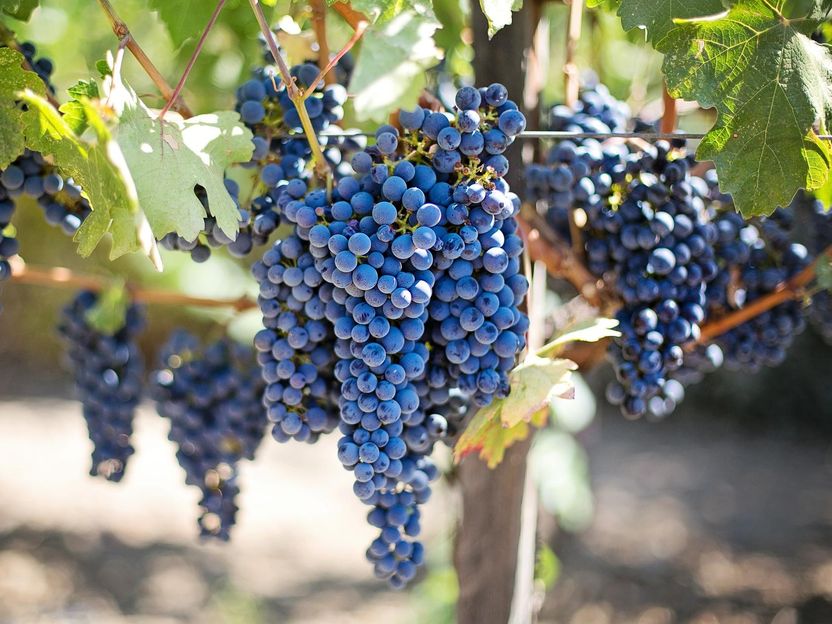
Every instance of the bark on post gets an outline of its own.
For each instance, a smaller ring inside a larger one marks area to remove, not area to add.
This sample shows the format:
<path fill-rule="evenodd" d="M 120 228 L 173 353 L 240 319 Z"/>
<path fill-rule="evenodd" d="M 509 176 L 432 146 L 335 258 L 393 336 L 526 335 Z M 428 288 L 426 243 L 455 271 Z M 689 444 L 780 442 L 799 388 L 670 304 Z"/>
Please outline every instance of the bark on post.
<path fill-rule="evenodd" d="M 522 499 L 526 466 L 526 456 L 530 443 L 528 439 L 509 450 L 502 464 L 496 470 L 490 470 L 475 457 L 469 457 L 461 465 L 458 471 L 463 510 L 456 541 L 454 560 L 459 579 L 460 591 L 457 613 L 458 624 L 505 624 L 509 618 L 515 579 Z M 478 3 L 474 2 L 471 6 L 475 53 L 474 66 L 477 86 L 486 86 L 493 82 L 500 82 L 508 88 L 511 97 L 523 110 L 526 69 L 526 57 L 531 44 L 532 29 L 529 5 L 514 15 L 512 25 L 502 30 L 489 42 L 487 32 L 487 25 Z M 521 142 L 517 140 L 507 155 L 513 165 L 507 178 L 513 189 L 522 189 Z"/>

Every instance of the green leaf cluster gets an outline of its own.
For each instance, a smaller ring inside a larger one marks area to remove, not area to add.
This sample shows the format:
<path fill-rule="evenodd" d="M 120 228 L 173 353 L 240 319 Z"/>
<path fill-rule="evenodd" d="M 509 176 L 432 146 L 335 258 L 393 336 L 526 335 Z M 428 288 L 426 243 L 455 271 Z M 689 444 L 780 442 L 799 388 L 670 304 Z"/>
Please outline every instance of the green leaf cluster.
<path fill-rule="evenodd" d="M 733 195 L 736 206 L 745 216 L 769 214 L 778 206 L 787 205 L 799 188 L 817 189 L 825 184 L 832 166 L 832 151 L 827 141 L 819 139 L 815 130 L 826 131 L 832 104 L 832 59 L 827 48 L 810 39 L 832 7 L 828 0 L 739 0 L 723 3 L 717 0 L 622 0 L 618 12 L 626 29 L 643 27 L 654 47 L 665 55 L 663 70 L 672 96 L 697 101 L 704 107 L 717 109 L 717 121 L 698 148 L 698 158 L 716 162 L 722 190 Z"/>

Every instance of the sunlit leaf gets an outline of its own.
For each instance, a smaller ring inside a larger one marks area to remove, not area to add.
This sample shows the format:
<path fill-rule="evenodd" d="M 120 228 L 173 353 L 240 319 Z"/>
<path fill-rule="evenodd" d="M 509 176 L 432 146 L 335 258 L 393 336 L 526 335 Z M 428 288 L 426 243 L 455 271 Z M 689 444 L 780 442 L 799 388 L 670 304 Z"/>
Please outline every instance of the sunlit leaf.
<path fill-rule="evenodd" d="M 644 26 L 656 49 L 665 54 L 663 69 L 672 96 L 697 101 L 704 107 L 717 109 L 717 122 L 699 146 L 697 157 L 716 162 L 722 191 L 732 194 L 738 210 L 747 216 L 768 214 L 789 202 L 799 188 L 817 189 L 826 183 L 832 163 L 832 152 L 827 142 L 818 139 L 812 128 L 817 121 L 825 128 L 832 106 L 832 58 L 827 48 L 809 38 L 831 8 L 826 0 L 797 0 L 772 3 L 766 0 L 737 0 L 723 13 L 723 4 L 714 0 L 624 0 L 619 11 L 625 27 Z"/>
<path fill-rule="evenodd" d="M 139 100 L 133 90 L 122 83 L 120 76 L 115 75 L 105 82 L 106 96 L 121 118 L 116 132 L 117 140 L 136 187 L 139 200 L 157 239 L 172 231 L 189 240 L 194 240 L 203 228 L 206 211 L 195 192 L 197 184 L 205 189 L 209 209 L 221 230 L 229 237 L 235 238 L 239 227 L 239 209 L 227 191 L 224 182 L 224 170 L 233 164 L 248 161 L 253 150 L 252 133 L 240 123 L 239 114 L 230 111 L 197 116 L 186 120 L 173 113 L 162 122 Z"/>
<path fill-rule="evenodd" d="M 24 152 L 25 140 L 23 129 L 25 112 L 19 104 L 17 94 L 23 90 L 28 90 L 43 97 L 46 91 L 44 83 L 34 72 L 24 70 L 23 66 L 24 58 L 22 54 L 10 48 L 2 47 L 0 51 L 0 169 L 4 168 Z"/>
<path fill-rule="evenodd" d="M 442 56 L 432 39 L 439 25 L 432 13 L 420 13 L 414 10 L 407 10 L 388 21 L 375 24 L 367 30 L 349 88 L 350 93 L 354 95 L 353 102 L 358 118 L 382 121 L 396 108 L 413 108 L 425 84 L 425 71 Z"/>

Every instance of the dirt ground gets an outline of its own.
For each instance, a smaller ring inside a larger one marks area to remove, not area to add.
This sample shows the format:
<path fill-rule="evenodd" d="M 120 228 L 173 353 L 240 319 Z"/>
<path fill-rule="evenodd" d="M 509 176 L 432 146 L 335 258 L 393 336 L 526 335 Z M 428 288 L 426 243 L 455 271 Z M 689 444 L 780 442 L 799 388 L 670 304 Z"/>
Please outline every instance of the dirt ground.
<path fill-rule="evenodd" d="M 432 622 L 418 606 L 415 595 L 391 593 L 373 579 L 362 554 L 373 535 L 352 495 L 349 476 L 335 460 L 333 439 L 314 447 L 265 443 L 256 462 L 243 466 L 241 510 L 232 543 L 202 545 L 194 538 L 197 491 L 185 486 L 166 434 L 166 423 L 145 405 L 137 421 L 136 452 L 124 481 L 118 486 L 87 476 L 88 442 L 77 404 L 63 398 L 0 398 L 0 624 L 61 623 L 321 623 Z M 547 598 L 539 621 L 554 624 L 832 624 L 832 460 L 826 440 L 798 440 L 769 433 L 755 438 L 715 419 L 676 418 L 662 424 L 630 423 L 605 414 L 582 436 L 589 452 L 597 508 L 594 523 L 581 535 L 558 534 L 552 544 L 561 564 L 560 580 Z M 442 487 L 426 509 L 428 550 L 446 550 L 456 502 Z"/>

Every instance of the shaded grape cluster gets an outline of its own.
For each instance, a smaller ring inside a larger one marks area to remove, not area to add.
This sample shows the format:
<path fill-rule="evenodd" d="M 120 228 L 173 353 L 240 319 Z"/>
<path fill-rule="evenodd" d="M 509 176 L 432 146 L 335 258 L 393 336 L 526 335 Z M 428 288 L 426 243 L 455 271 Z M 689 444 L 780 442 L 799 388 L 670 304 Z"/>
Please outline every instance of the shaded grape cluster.
<path fill-rule="evenodd" d="M 718 237 L 715 249 L 720 265 L 720 273 L 708 293 L 709 316 L 714 319 L 740 309 L 775 291 L 785 282 L 810 264 L 811 260 L 806 246 L 791 241 L 791 230 L 794 217 L 791 210 L 778 208 L 772 215 L 747 223 L 735 212 L 720 212 L 715 221 Z M 765 366 L 772 367 L 781 364 L 785 359 L 788 348 L 805 327 L 803 304 L 800 300 L 790 300 L 775 306 L 717 337 L 715 341 L 722 350 L 725 366 L 755 373 Z"/>
<path fill-rule="evenodd" d="M 199 524 L 202 536 L 228 541 L 238 508 L 235 501 L 239 491 L 237 478 L 238 464 L 241 459 L 252 459 L 264 435 L 266 424 L 265 410 L 262 405 L 263 384 L 252 350 L 225 339 L 204 346 L 195 336 L 183 331 L 176 331 L 160 352 L 160 367 L 151 376 L 151 392 L 160 415 L 170 420 L 169 439 L 177 444 L 177 458 L 186 475 L 186 483 L 201 488 Z"/>
<path fill-rule="evenodd" d="M 618 164 L 630 151 L 625 144 L 598 138 L 576 138 L 559 142 L 547 151 L 545 164 L 530 164 L 525 168 L 526 201 L 536 205 L 552 229 L 567 242 L 571 241 L 570 211 L 580 211 L 584 214 L 599 203 L 601 197 L 609 193 L 613 182 L 609 172 L 605 170 Z M 599 84 L 591 88 L 584 88 L 580 93 L 579 101 L 574 109 L 564 105 L 555 106 L 549 112 L 548 129 L 561 131 L 606 133 L 626 130 L 629 122 L 629 111 L 626 105 L 613 97 L 604 85 Z"/>
<path fill-rule="evenodd" d="M 111 481 L 121 481 L 129 458 L 134 451 L 131 441 L 135 411 L 142 394 L 144 371 L 143 359 L 136 340 L 144 325 L 143 313 L 140 307 L 132 305 L 127 308 L 123 326 L 111 335 L 103 333 L 90 323 L 89 316 L 99 303 L 99 296 L 89 291 L 81 291 L 62 312 L 58 330 L 66 345 L 68 365 L 74 376 L 76 392 L 81 403 L 90 438 L 93 444 L 91 475 L 100 475 Z"/>
<path fill-rule="evenodd" d="M 701 325 L 706 317 L 706 286 L 718 273 L 712 246 L 716 239 L 716 230 L 708 219 L 705 202 L 708 190 L 703 180 L 690 176 L 691 161 L 673 150 L 669 144 L 659 141 L 652 149 L 629 155 L 613 166 L 603 166 L 614 186 L 599 205 L 588 212 L 586 250 L 591 270 L 600 271 L 622 298 L 623 305 L 617 316 L 622 337 L 614 341 L 609 353 L 617 379 L 607 388 L 607 396 L 627 417 L 636 418 L 649 412 L 662 417 L 674 409 L 679 398 L 676 383 L 670 383 L 671 374 L 683 366 L 686 344 L 698 340 Z"/>

